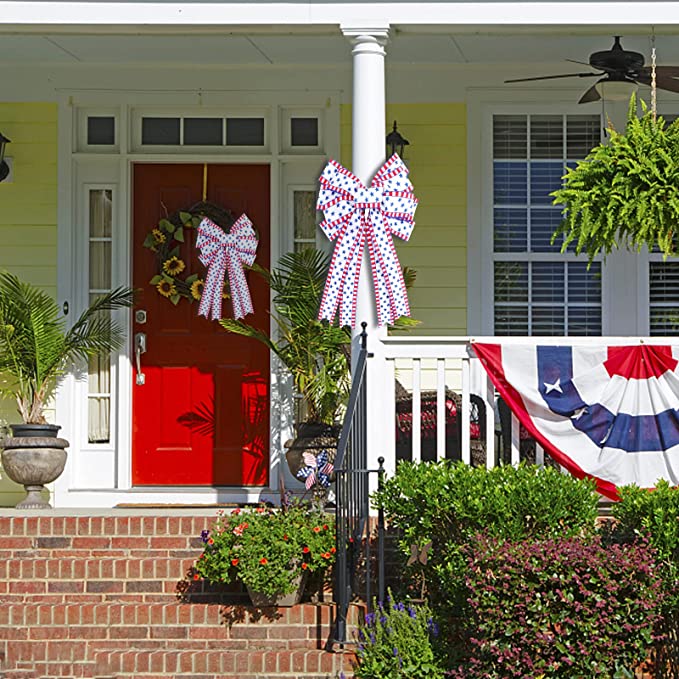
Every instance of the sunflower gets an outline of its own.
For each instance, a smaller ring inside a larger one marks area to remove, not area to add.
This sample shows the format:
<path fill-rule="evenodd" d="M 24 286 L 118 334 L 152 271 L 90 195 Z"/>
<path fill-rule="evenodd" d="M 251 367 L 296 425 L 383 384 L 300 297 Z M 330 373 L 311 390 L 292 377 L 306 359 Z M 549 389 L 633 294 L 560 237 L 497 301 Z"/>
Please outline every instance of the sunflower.
<path fill-rule="evenodd" d="M 191 284 L 190 291 L 192 297 L 196 300 L 200 300 L 202 296 L 204 285 L 204 281 L 201 279 L 197 279 Z"/>
<path fill-rule="evenodd" d="M 163 279 L 156 286 L 157 291 L 164 297 L 169 298 L 177 294 L 177 290 L 175 285 L 167 280 Z"/>
<path fill-rule="evenodd" d="M 166 237 L 159 228 L 154 228 L 152 231 L 152 235 L 154 239 L 155 243 L 160 244 L 160 243 L 164 243 L 166 241 Z"/>
<path fill-rule="evenodd" d="M 168 275 L 172 276 L 176 276 L 180 274 L 184 270 L 186 265 L 182 260 L 175 256 L 172 256 L 163 263 L 162 268 Z"/>
<path fill-rule="evenodd" d="M 222 299 L 229 299 L 230 296 L 229 292 L 229 286 L 227 282 L 223 282 L 222 295 Z"/>

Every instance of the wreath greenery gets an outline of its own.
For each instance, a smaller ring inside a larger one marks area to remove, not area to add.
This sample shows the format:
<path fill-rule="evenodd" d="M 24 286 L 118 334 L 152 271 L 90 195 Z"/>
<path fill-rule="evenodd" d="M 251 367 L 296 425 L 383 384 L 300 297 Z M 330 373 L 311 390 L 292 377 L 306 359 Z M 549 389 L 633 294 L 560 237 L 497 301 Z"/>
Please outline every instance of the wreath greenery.
<path fill-rule="evenodd" d="M 587 252 L 590 261 L 600 253 L 607 254 L 617 247 L 624 246 L 640 251 L 643 246 L 656 247 L 666 256 L 676 254 L 677 232 L 679 225 L 679 120 L 667 125 L 661 117 L 655 119 L 641 100 L 642 116 L 637 117 L 635 96 L 630 101 L 626 131 L 620 134 L 610 127 L 609 141 L 594 148 L 585 159 L 567 171 L 562 188 L 553 192 L 554 204 L 563 206 L 564 220 L 553 236 L 552 243 L 561 233 L 565 236 L 562 252 L 575 240 L 575 253 Z"/>
<path fill-rule="evenodd" d="M 206 202 L 202 202 L 188 209 L 179 211 L 159 220 L 155 227 L 147 234 L 142 245 L 155 254 L 157 273 L 150 279 L 149 284 L 155 287 L 158 293 L 176 305 L 183 298 L 192 302 L 201 300 L 204 283 L 203 277 L 196 273 L 189 273 L 189 268 L 181 251 L 186 241 L 188 230 L 196 229 L 204 217 L 208 217 L 227 232 L 234 221 L 232 215 L 224 209 Z M 222 295 L 225 300 L 229 298 L 228 282 L 225 280 Z"/>

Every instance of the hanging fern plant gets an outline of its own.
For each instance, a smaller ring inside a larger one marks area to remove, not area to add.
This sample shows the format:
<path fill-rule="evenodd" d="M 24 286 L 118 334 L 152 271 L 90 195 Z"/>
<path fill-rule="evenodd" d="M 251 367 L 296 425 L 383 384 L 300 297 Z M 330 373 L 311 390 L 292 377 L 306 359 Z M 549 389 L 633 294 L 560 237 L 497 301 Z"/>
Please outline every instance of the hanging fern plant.
<path fill-rule="evenodd" d="M 576 253 L 586 253 L 591 261 L 600 253 L 609 254 L 614 248 L 625 247 L 639 251 L 646 245 L 651 249 L 657 246 L 665 256 L 677 254 L 679 222 L 679 121 L 668 124 L 660 116 L 656 119 L 641 100 L 642 116 L 638 118 L 635 96 L 630 101 L 626 132 L 618 133 L 611 126 L 609 142 L 595 147 L 583 161 L 567 171 L 562 188 L 552 193 L 555 205 L 563 205 L 564 220 L 553 236 L 553 242 L 560 234 L 564 234 L 563 252 L 574 241 Z"/>

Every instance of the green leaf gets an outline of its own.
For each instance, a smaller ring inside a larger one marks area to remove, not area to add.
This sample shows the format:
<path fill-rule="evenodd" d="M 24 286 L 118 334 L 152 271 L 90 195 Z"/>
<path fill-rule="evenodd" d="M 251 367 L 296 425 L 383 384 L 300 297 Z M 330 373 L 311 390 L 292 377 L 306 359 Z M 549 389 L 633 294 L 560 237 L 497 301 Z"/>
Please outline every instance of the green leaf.
<path fill-rule="evenodd" d="M 150 284 L 154 286 L 158 284 L 163 280 L 163 276 L 161 275 L 155 275 L 149 282 Z"/>
<path fill-rule="evenodd" d="M 171 234 L 174 233 L 175 229 L 175 225 L 167 219 L 161 219 L 159 223 L 159 228 Z"/>
<path fill-rule="evenodd" d="M 183 228 L 179 226 L 174 233 L 174 237 L 177 242 L 183 243 L 184 241 L 184 235 Z"/>
<path fill-rule="evenodd" d="M 180 300 L 181 296 L 178 294 L 174 294 L 176 295 L 173 295 L 169 298 L 171 302 L 175 305 L 177 305 Z"/>
<path fill-rule="evenodd" d="M 182 211 L 179 212 L 179 217 L 183 224 L 187 226 L 187 222 L 191 222 L 192 218 L 192 217 L 191 213 Z"/>
<path fill-rule="evenodd" d="M 154 234 L 149 233 L 145 238 L 143 244 L 143 246 L 148 248 L 151 247 L 155 245 L 155 239 L 153 235 Z"/>

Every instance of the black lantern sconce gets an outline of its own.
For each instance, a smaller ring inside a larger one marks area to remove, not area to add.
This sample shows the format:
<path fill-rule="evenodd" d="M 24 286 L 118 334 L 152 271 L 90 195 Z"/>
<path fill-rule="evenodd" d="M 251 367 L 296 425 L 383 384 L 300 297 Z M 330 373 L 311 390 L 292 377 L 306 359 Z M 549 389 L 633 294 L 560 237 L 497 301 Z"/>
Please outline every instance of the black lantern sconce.
<path fill-rule="evenodd" d="M 393 125 L 393 129 L 386 137 L 386 142 L 388 157 L 390 157 L 396 153 L 403 159 L 405 146 L 409 145 L 411 143 L 399 133 L 397 129 L 397 121 L 394 121 Z"/>
<path fill-rule="evenodd" d="M 5 153 L 6 145 L 11 141 L 0 132 L 0 182 L 4 181 L 9 174 L 10 170 L 9 166 L 5 160 Z"/>

